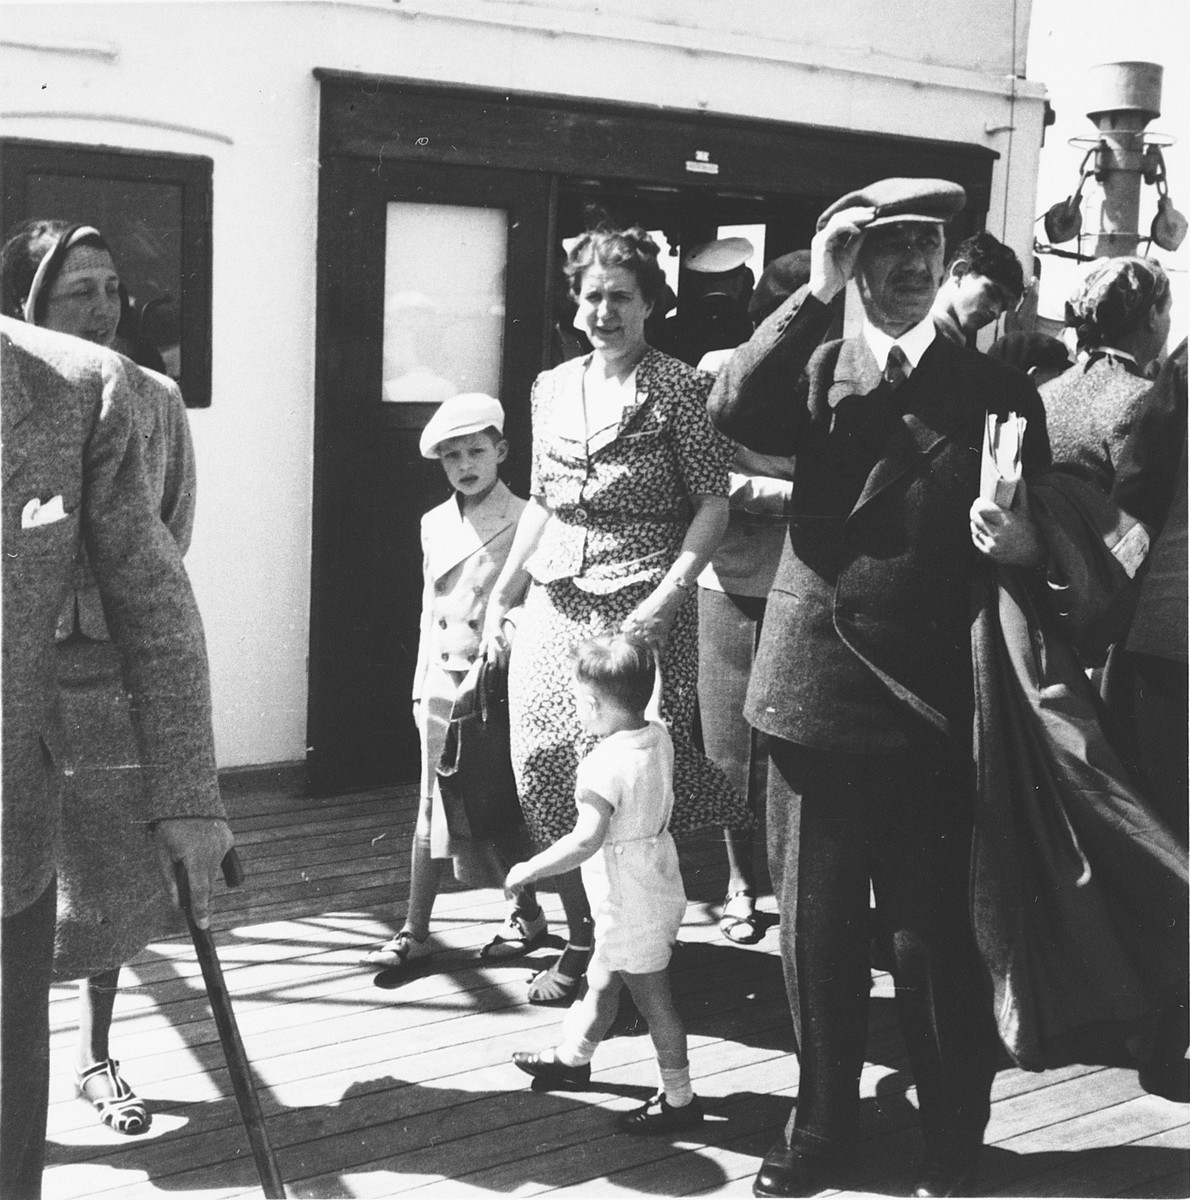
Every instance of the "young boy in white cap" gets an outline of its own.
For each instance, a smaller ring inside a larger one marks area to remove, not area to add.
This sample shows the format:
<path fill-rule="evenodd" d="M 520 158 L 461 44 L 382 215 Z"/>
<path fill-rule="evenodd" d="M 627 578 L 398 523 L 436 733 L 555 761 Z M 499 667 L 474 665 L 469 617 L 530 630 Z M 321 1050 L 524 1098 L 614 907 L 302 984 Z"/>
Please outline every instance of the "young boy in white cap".
<path fill-rule="evenodd" d="M 491 589 L 506 560 L 525 501 L 513 494 L 497 472 L 508 453 L 503 412 L 498 400 L 481 393 L 465 393 L 447 400 L 437 409 L 422 433 L 419 448 L 423 457 L 440 460 L 454 495 L 424 515 L 421 524 L 424 584 L 418 656 L 413 689 L 413 713 L 421 738 L 421 788 L 418 814 L 412 846 L 409 896 L 405 921 L 396 936 L 364 956 L 364 965 L 392 969 L 431 955 L 435 947 L 429 936 L 430 917 L 447 859 L 454 858 L 456 872 L 465 883 L 479 865 L 465 844 L 451 844 L 436 775 L 454 700 L 469 669 L 479 654 L 484 615 Z M 547 922 L 532 892 L 520 898 L 494 940 L 482 952 L 483 957 L 504 957 L 529 951 L 545 937 Z"/>

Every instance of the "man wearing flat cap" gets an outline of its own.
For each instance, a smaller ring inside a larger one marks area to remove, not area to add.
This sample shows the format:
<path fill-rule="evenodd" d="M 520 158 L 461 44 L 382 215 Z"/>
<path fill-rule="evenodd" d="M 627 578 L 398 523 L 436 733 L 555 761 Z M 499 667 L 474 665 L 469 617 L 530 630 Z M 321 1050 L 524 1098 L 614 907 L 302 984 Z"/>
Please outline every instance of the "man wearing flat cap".
<path fill-rule="evenodd" d="M 984 554 L 1004 562 L 1039 564 L 1043 554 L 1025 515 L 1000 509 L 975 511 L 985 413 L 1026 416 L 1025 470 L 1049 464 L 1044 411 L 1029 379 L 939 335 L 929 313 L 944 274 L 944 226 L 966 201 L 962 187 L 939 179 L 886 179 L 840 199 L 822 214 L 812 246 L 809 291 L 786 301 L 722 369 L 709 404 L 714 421 L 727 435 L 760 453 L 795 456 L 788 536 L 769 600 L 745 710 L 750 723 L 770 736 L 769 859 L 780 910 L 781 947 L 801 1067 L 797 1103 L 783 1136 L 766 1156 L 754 1184 L 755 1195 L 796 1197 L 841 1184 L 843 1164 L 857 1131 L 870 980 L 869 888 L 875 895 L 877 933 L 891 954 L 898 1011 L 916 1083 L 924 1150 L 915 1196 L 956 1195 L 971 1190 L 998 1056 L 989 994 L 972 935 L 967 900 L 972 785 L 972 692 L 969 633 L 972 581 Z M 859 335 L 827 342 L 832 300 L 854 277 L 864 310 Z"/>

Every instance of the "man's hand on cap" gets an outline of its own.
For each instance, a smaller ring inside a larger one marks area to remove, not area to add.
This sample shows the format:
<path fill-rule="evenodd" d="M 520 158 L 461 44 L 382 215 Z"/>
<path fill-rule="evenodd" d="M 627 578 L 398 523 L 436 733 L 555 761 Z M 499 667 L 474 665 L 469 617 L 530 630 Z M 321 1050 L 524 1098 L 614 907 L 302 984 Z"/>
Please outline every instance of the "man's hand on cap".
<path fill-rule="evenodd" d="M 872 207 L 850 207 L 833 213 L 822 229 L 816 233 L 811 243 L 810 293 L 824 303 L 828 303 L 843 289 L 853 273 L 857 256 L 863 240 L 864 228 L 875 218 L 876 210 Z"/>

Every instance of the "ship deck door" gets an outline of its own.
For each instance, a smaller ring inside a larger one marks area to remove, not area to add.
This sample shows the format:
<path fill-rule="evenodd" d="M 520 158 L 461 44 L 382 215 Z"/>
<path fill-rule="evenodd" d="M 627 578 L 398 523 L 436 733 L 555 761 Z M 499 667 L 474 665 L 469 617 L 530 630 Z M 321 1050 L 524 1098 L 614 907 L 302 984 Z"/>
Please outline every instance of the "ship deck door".
<path fill-rule="evenodd" d="M 418 453 L 419 434 L 439 402 L 459 392 L 478 391 L 501 397 L 526 396 L 542 361 L 549 180 L 542 175 L 439 165 L 379 164 L 334 158 L 323 165 L 321 204 L 326 219 L 320 232 L 319 399 L 316 416 L 315 519 L 309 728 L 311 781 L 316 790 L 339 789 L 416 776 L 419 746 L 409 711 L 421 596 L 420 514 L 450 494 L 440 467 Z M 528 408 L 510 405 L 506 429 L 514 453 L 508 471 L 524 477 L 529 444 Z"/>

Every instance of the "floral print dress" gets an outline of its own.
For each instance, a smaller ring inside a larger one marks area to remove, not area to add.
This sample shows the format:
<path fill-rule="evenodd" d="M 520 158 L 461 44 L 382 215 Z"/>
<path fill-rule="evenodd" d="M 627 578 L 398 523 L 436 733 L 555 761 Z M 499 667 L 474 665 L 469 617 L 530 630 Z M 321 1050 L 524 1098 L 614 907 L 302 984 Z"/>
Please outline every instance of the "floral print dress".
<path fill-rule="evenodd" d="M 677 557 L 693 514 L 693 495 L 726 495 L 734 445 L 712 427 L 705 411 L 712 378 L 651 349 L 637 366 L 635 402 L 625 405 L 616 435 L 603 445 L 587 444 L 582 427 L 582 380 L 589 359 L 575 359 L 539 376 L 533 388 L 533 459 L 531 492 L 544 498 L 551 513 L 527 568 L 533 580 L 518 629 L 510 666 L 512 757 L 527 825 L 538 844 L 549 845 L 573 828 L 576 765 L 595 743 L 581 730 L 572 694 L 572 649 L 586 637 L 612 633 L 657 585 Z M 680 609 L 662 655 L 660 713 L 673 738 L 675 805 L 669 828 L 676 834 L 708 827 L 746 827 L 751 822 L 743 798 L 692 743 L 697 676 L 697 609 L 693 594 Z"/>

